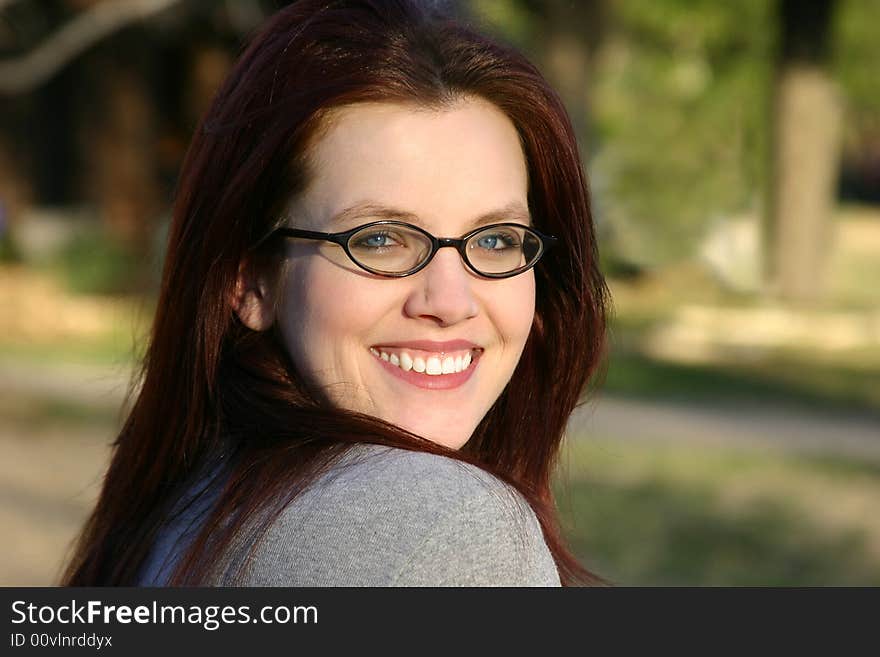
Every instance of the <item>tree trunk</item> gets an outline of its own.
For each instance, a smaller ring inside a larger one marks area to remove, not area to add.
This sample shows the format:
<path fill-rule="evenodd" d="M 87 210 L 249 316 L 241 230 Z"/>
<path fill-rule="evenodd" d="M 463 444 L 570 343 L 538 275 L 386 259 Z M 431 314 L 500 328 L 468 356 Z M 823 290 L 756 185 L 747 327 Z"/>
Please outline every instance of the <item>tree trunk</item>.
<path fill-rule="evenodd" d="M 766 259 L 767 282 L 770 294 L 787 301 L 812 303 L 822 298 L 827 266 L 833 240 L 831 217 L 834 205 L 841 143 L 842 104 L 834 82 L 828 71 L 829 36 L 834 0 L 817 0 L 813 2 L 783 0 L 781 16 L 781 46 L 774 91 L 772 157 Z"/>
<path fill-rule="evenodd" d="M 93 131 L 91 141 L 93 166 L 90 195 L 96 200 L 105 226 L 109 234 L 122 241 L 136 247 L 145 245 L 154 228 L 154 221 L 161 206 L 161 193 L 155 163 L 157 132 L 155 109 L 144 81 L 138 73 L 110 65 L 104 72 L 104 101 L 106 114 L 99 125 L 90 126 Z"/>
<path fill-rule="evenodd" d="M 542 43 L 538 47 L 546 74 L 563 99 L 572 121 L 583 153 L 588 153 L 590 123 L 590 90 L 595 56 L 603 35 L 607 10 L 605 0 L 585 0 L 575 3 L 558 0 L 544 0 L 531 3 L 533 11 L 540 17 Z"/>

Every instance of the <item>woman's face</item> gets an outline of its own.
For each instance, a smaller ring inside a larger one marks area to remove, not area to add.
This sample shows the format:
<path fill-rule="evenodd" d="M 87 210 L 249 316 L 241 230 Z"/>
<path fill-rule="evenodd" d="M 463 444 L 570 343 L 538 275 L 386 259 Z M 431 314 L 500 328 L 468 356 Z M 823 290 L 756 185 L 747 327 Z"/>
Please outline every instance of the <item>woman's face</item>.
<path fill-rule="evenodd" d="M 287 266 L 280 289 L 277 321 L 296 369 L 339 406 L 373 415 L 454 450 L 463 446 L 510 379 L 529 335 L 534 316 L 535 286 L 533 270 L 507 279 L 485 279 L 469 271 L 454 248 L 441 248 L 427 267 L 406 278 L 383 278 L 357 268 L 337 244 L 304 240 L 289 240 Z M 491 103 L 470 98 L 438 111 L 397 104 L 361 104 L 335 110 L 312 152 L 312 183 L 289 207 L 289 226 L 325 232 L 343 231 L 389 215 L 377 215 L 377 207 L 399 211 L 401 220 L 416 224 L 438 237 L 459 237 L 477 225 L 510 221 L 528 224 L 527 169 L 516 130 L 508 118 Z M 436 373 L 460 368 L 462 372 Z"/>

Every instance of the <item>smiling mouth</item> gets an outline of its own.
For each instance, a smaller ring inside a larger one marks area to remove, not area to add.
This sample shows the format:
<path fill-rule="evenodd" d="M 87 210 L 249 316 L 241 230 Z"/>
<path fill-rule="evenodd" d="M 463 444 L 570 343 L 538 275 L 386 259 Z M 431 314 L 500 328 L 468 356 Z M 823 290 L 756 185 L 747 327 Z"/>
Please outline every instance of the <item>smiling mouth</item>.
<path fill-rule="evenodd" d="M 405 372 L 414 372 L 431 376 L 438 376 L 458 374 L 469 370 L 479 357 L 483 350 L 479 348 L 453 350 L 446 352 L 430 352 L 418 350 L 386 347 L 381 348 L 371 347 L 370 351 L 377 358 Z"/>

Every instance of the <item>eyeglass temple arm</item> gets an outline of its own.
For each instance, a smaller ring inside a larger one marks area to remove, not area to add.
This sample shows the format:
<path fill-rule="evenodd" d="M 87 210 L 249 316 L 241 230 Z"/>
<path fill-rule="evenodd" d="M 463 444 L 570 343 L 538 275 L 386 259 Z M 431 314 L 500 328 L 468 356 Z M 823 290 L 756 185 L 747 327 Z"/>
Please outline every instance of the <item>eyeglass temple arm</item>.
<path fill-rule="evenodd" d="M 544 243 L 544 249 L 547 250 L 554 246 L 559 242 L 559 238 L 549 235 L 544 234 L 540 234 L 541 238 Z"/>
<path fill-rule="evenodd" d="M 290 237 L 334 242 L 343 246 L 350 232 L 340 233 L 330 233 L 291 228 L 289 227 L 281 227 L 270 233 L 269 237 L 279 235 Z"/>

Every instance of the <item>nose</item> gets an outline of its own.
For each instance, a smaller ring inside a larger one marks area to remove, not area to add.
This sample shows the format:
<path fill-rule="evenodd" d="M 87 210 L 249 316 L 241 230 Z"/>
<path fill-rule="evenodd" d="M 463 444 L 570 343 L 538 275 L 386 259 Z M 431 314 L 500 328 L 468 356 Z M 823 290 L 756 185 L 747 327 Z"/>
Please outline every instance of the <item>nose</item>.
<path fill-rule="evenodd" d="M 456 249 L 452 248 L 440 248 L 432 260 L 423 270 L 403 280 L 410 280 L 413 287 L 407 298 L 404 309 L 407 316 L 415 318 L 428 318 L 442 326 L 450 326 L 477 315 L 480 310 L 472 288 L 475 278 L 467 268 Z"/>

